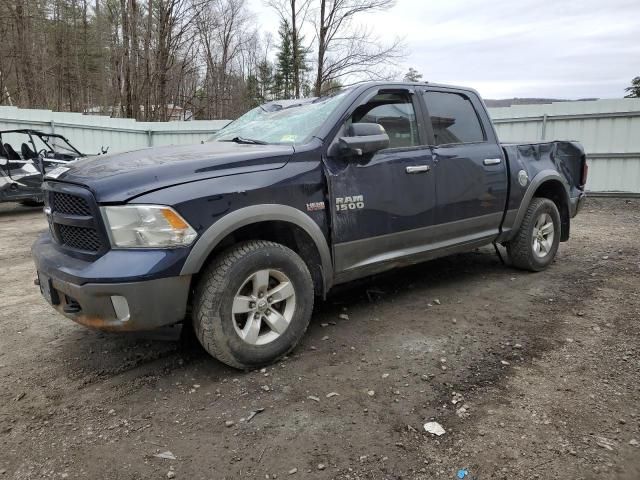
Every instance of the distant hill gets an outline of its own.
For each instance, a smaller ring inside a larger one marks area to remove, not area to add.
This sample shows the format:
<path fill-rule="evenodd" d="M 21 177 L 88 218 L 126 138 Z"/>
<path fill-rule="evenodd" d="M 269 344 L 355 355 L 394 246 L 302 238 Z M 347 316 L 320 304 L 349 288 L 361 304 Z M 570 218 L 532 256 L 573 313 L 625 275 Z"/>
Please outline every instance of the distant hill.
<path fill-rule="evenodd" d="M 554 102 L 588 101 L 593 100 L 597 100 L 597 98 L 590 98 L 574 100 L 562 99 L 533 98 L 512 98 L 510 99 L 485 99 L 485 102 L 488 108 L 509 107 L 513 105 L 527 105 L 548 104 Z"/>

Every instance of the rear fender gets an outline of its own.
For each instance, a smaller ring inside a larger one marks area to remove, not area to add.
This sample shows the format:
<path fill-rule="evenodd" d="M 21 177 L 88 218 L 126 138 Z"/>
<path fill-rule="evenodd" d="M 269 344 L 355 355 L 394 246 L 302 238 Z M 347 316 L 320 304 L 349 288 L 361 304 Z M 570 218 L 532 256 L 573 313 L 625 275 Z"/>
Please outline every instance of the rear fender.
<path fill-rule="evenodd" d="M 569 234 L 569 186 L 566 179 L 556 171 L 552 170 L 542 170 L 533 178 L 525 192 L 511 228 L 512 237 L 518 231 L 524 219 L 527 210 L 532 200 L 540 190 L 545 188 L 547 185 L 560 195 L 560 201 L 558 207 L 561 215 L 562 223 L 561 241 L 567 241 Z"/>

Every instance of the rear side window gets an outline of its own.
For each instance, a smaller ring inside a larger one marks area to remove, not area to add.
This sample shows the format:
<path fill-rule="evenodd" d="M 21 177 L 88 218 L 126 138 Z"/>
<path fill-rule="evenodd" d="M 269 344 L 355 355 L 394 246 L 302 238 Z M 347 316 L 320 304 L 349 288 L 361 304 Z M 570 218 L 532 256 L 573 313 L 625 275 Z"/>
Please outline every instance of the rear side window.
<path fill-rule="evenodd" d="M 471 102 L 468 98 L 460 94 L 428 91 L 424 95 L 433 130 L 436 145 L 483 142 L 485 138 L 479 119 Z"/>

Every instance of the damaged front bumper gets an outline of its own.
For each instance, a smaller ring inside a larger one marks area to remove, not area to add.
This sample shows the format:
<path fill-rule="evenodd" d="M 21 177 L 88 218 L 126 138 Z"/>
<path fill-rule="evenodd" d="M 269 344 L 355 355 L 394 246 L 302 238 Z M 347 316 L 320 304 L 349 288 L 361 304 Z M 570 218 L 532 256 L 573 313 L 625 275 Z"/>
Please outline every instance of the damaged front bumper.
<path fill-rule="evenodd" d="M 163 257 L 158 250 L 145 256 L 144 252 L 137 252 L 137 263 L 133 257 L 128 269 L 130 278 L 121 278 L 117 281 L 103 282 L 104 278 L 96 278 L 96 264 L 71 257 L 57 250 L 48 234 L 44 234 L 33 244 L 32 251 L 38 274 L 37 284 L 46 300 L 59 312 L 78 323 L 91 328 L 107 331 L 135 331 L 148 330 L 177 323 L 184 319 L 188 300 L 191 276 L 179 275 L 156 278 L 145 278 L 138 275 L 140 268 L 149 269 L 147 263 L 153 264 L 155 259 L 162 261 Z M 108 265 L 107 273 L 113 269 L 114 262 L 107 258 L 107 254 L 100 259 L 103 265 Z M 114 263 L 119 264 L 123 259 L 119 258 Z M 84 278 L 77 275 L 87 274 Z"/>

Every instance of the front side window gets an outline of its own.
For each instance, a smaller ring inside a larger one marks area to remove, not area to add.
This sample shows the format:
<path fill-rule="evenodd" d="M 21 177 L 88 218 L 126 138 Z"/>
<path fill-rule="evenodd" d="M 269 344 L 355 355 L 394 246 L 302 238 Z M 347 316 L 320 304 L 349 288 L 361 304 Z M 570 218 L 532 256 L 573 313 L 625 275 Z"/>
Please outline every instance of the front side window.
<path fill-rule="evenodd" d="M 353 123 L 377 123 L 384 128 L 389 137 L 389 148 L 400 148 L 420 145 L 416 116 L 411 97 L 407 94 L 387 93 L 389 94 L 379 94 L 366 103 L 358 107 L 354 112 L 349 121 Z"/>
<path fill-rule="evenodd" d="M 470 143 L 483 142 L 485 138 L 480 122 L 471 101 L 466 97 L 460 94 L 431 91 L 427 91 L 424 95 L 434 134 L 435 145 Z"/>

